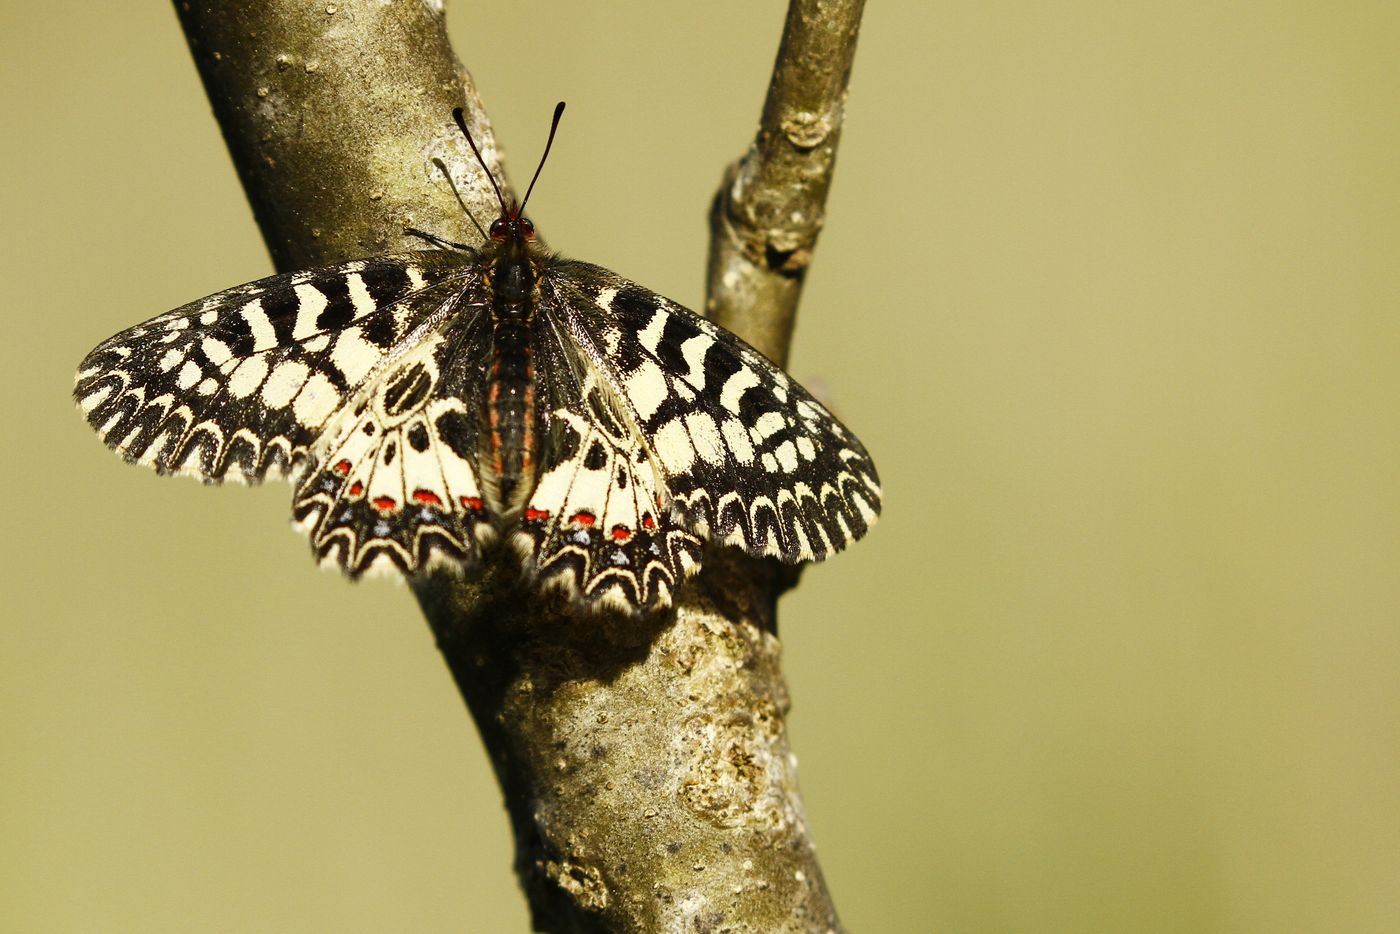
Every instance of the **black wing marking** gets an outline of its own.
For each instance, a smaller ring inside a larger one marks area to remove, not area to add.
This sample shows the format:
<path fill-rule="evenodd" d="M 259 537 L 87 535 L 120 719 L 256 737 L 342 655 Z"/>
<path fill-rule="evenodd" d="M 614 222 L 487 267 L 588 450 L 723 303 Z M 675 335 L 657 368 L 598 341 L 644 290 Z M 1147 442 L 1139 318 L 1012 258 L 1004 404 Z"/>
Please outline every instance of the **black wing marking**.
<path fill-rule="evenodd" d="M 661 466 L 671 503 L 684 523 L 698 535 L 761 556 L 774 556 L 789 562 L 821 560 L 864 535 L 879 514 L 880 488 L 876 469 L 861 443 L 808 392 L 741 339 L 692 312 L 599 266 L 562 260 L 550 268 L 549 281 L 567 297 L 560 305 L 579 311 L 570 328 L 591 338 L 598 346 L 602 365 L 609 367 L 652 457 Z"/>
<path fill-rule="evenodd" d="M 83 360 L 73 393 L 86 418 L 106 443 L 130 461 L 151 466 L 161 473 L 190 473 L 212 483 L 228 477 L 253 482 L 288 471 L 305 458 L 309 445 L 350 395 L 449 293 L 452 283 L 472 272 L 461 256 L 429 251 L 366 260 L 311 271 L 279 275 L 230 289 L 173 310 L 104 341 Z"/>

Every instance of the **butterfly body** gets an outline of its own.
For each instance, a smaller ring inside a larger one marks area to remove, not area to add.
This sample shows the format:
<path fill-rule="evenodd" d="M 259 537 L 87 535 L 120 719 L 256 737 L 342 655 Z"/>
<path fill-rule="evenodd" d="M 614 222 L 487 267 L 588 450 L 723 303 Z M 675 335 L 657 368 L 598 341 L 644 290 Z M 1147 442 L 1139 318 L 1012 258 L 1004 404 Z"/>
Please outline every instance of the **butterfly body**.
<path fill-rule="evenodd" d="M 529 239 L 534 229 L 524 227 L 517 216 L 511 224 L 495 225 L 480 257 L 484 282 L 491 295 L 493 354 L 488 394 L 484 408 L 489 419 L 489 451 L 482 461 L 492 511 L 504 519 L 514 519 L 523 507 L 522 496 L 533 486 L 538 423 L 535 406 L 533 353 L 542 259 L 531 252 Z"/>

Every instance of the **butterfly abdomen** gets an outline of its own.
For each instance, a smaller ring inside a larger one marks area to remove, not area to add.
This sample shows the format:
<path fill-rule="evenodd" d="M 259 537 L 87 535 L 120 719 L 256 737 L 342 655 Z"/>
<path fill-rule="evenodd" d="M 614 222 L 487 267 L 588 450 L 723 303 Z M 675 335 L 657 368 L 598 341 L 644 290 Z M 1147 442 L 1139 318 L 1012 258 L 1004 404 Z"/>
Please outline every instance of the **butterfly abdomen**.
<path fill-rule="evenodd" d="M 522 315 L 496 319 L 493 326 L 493 354 L 485 409 L 489 430 L 484 434 L 488 449 L 481 460 L 491 478 L 487 484 L 488 495 L 495 500 L 491 511 L 503 518 L 515 517 L 534 486 L 537 445 L 534 366 L 532 355 L 532 323 Z"/>

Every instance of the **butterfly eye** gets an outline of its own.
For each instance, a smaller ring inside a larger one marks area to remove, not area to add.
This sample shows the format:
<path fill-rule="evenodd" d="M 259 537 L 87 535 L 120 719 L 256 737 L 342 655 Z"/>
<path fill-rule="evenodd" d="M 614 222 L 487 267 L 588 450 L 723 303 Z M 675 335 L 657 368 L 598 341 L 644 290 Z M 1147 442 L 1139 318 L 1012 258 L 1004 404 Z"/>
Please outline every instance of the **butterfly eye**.
<path fill-rule="evenodd" d="M 518 220 L 518 225 L 523 237 L 527 240 L 535 240 L 535 230 L 531 221 L 521 216 Z"/>
<path fill-rule="evenodd" d="M 490 239 L 497 241 L 503 241 L 509 238 L 510 232 L 510 228 L 509 223 L 505 217 L 499 217 L 490 225 L 489 234 Z"/>

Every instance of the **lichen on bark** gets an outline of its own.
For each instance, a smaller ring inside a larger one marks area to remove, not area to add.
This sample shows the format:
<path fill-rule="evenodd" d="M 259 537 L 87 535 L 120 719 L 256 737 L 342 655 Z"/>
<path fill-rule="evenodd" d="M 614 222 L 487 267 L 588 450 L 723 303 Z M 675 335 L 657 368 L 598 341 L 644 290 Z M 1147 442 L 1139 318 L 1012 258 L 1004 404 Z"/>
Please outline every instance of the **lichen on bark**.
<path fill-rule="evenodd" d="M 789 708 L 774 621 L 775 600 L 791 572 L 715 548 L 674 611 L 657 617 L 581 616 L 559 598 L 530 592 L 511 566 L 491 566 L 471 582 L 443 576 L 416 583 L 415 593 L 489 752 L 515 833 L 517 869 L 537 931 L 817 932 L 840 930 L 803 817 L 784 720 Z M 480 240 L 441 173 L 444 166 L 476 219 L 491 219 L 497 210 L 489 185 L 451 123 L 451 108 L 464 105 L 486 160 L 505 186 L 494 138 L 470 77 L 451 53 L 439 5 L 413 0 L 250 0 L 241 4 L 176 2 L 197 65 L 270 251 L 281 270 L 320 265 L 423 244 L 404 233 L 410 225 L 468 242 Z M 861 3 L 799 3 L 793 2 L 757 144 L 715 214 L 725 222 L 712 257 L 711 313 L 776 359 L 783 357 L 829 178 Z M 783 213 L 747 204 L 800 204 L 808 222 L 791 238 L 777 229 Z M 768 145 L 779 138 L 809 157 L 793 159 Z"/>

